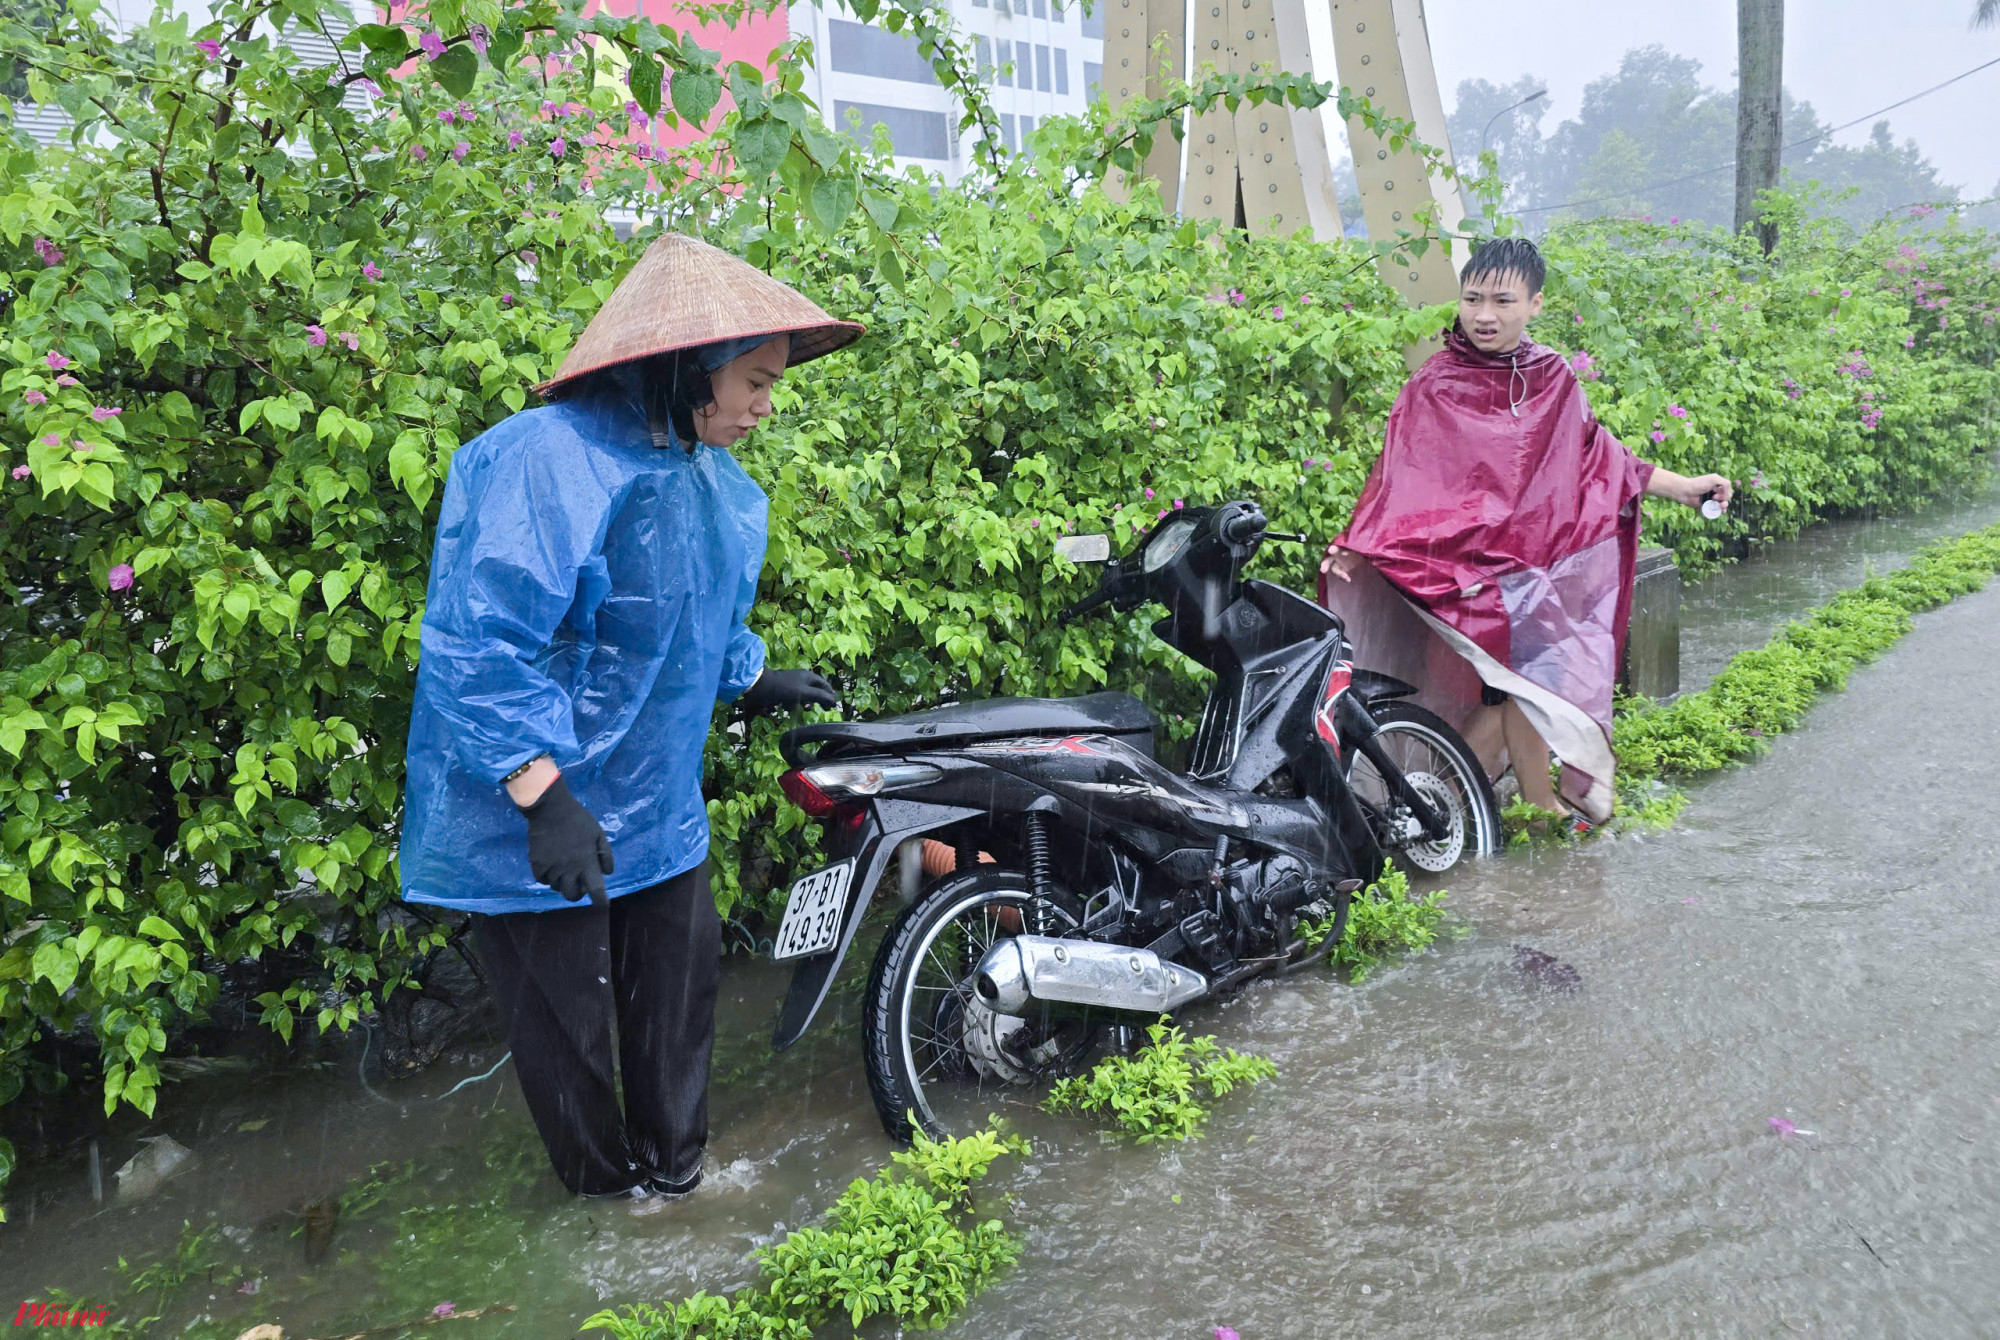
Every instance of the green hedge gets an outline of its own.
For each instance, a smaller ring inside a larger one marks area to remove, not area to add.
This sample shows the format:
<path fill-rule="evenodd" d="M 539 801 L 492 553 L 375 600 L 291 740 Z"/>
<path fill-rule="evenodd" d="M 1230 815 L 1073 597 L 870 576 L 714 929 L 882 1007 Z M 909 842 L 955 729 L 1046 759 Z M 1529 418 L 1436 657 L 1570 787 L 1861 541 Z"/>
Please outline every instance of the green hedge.
<path fill-rule="evenodd" d="M 1058 629 L 1052 615 L 1090 582 L 1050 552 L 1055 534 L 1104 528 L 1128 539 L 1175 502 L 1255 496 L 1282 529 L 1334 534 L 1360 488 L 1403 374 L 1399 349 L 1443 315 L 1403 308 L 1363 243 L 1253 240 L 1164 216 L 1151 196 L 1114 204 L 1088 178 L 1129 127 L 1055 119 L 1036 132 L 1037 158 L 1007 159 L 949 189 L 827 135 L 802 97 L 795 49 L 766 82 L 638 19 L 583 18 L 578 0 L 433 11 L 448 52 L 412 63 L 404 29 L 367 28 L 350 43 L 362 70 L 308 70 L 261 38 L 157 22 L 121 44 L 78 8 L 45 37 L 0 18 L 0 43 L 80 121 L 72 143 L 0 149 L 0 259 L 11 295 L 0 340 L 5 601 L 0 632 L 0 1104 L 70 1078 L 52 1062 L 55 1034 L 96 1043 L 106 1102 L 150 1109 L 171 1033 L 210 1009 L 229 971 L 278 1030 L 348 1027 L 451 930 L 397 904 L 394 860 L 403 748 L 438 488 L 456 446 L 521 406 L 652 234 L 618 239 L 604 211 L 630 204 L 733 247 L 873 330 L 869 339 L 789 380 L 743 459 L 773 497 L 772 545 L 756 621 L 778 664 L 815 664 L 835 677 L 853 713 L 904 711 L 953 695 L 1136 687 L 1183 733 L 1203 686 L 1187 664 L 1150 639 L 1143 614 Z M 1715 553 L 1717 537 L 1794 530 L 1819 509 L 1907 503 L 1969 474 L 1995 406 L 1990 240 L 1954 231 L 1841 237 L 1779 200 L 1785 240 L 1771 266 L 1724 237 L 1620 224 L 1556 235 L 1546 340 L 1587 345 L 1608 373 L 1591 388 L 1607 421 L 1642 449 L 1654 418 L 1666 425 L 1660 460 L 1764 480 L 1726 527 L 1663 529 L 1690 561 Z M 760 904 L 812 855 L 810 829 L 778 800 L 777 725 L 711 736 L 709 788 L 722 905 Z M 719 125 L 740 170 L 725 179 L 701 153 L 640 167 L 612 143 L 641 113 L 577 45 L 584 30 L 674 70 L 672 106 L 699 121 L 727 78 L 737 107 Z M 1304 586 L 1314 555 L 1270 545 L 1261 574 Z M 364 69 L 388 86 L 372 115 L 338 101 Z M 220 12 L 245 35 L 268 6 L 226 0 Z M 469 22 L 492 28 L 487 66 L 471 58 Z M 1839 370 L 1860 347 L 1873 375 Z"/>
<path fill-rule="evenodd" d="M 1792 623 L 1762 647 L 1737 654 L 1707 688 L 1685 695 L 1666 707 L 1648 706 L 1619 713 L 1613 739 L 1620 759 L 1622 787 L 1635 795 L 1650 779 L 1691 777 L 1764 752 L 1770 738 L 1796 726 L 1822 692 L 1843 687 L 1850 670 L 1875 658 L 1911 630 L 1912 616 L 1984 587 L 2000 568 L 2000 524 L 1925 548 L 1906 568 L 1872 578 Z"/>

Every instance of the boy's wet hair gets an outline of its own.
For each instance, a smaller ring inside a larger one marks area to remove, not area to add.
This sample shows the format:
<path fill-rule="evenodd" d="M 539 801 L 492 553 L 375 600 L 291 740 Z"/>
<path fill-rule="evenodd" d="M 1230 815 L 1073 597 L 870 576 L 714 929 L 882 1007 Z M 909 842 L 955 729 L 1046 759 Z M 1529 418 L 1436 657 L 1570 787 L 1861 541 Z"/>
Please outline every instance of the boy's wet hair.
<path fill-rule="evenodd" d="M 1525 237 L 1490 238 L 1475 249 L 1461 273 L 1461 288 L 1476 279 L 1517 275 L 1526 282 L 1530 297 L 1542 291 L 1546 273 L 1546 266 L 1535 244 Z"/>

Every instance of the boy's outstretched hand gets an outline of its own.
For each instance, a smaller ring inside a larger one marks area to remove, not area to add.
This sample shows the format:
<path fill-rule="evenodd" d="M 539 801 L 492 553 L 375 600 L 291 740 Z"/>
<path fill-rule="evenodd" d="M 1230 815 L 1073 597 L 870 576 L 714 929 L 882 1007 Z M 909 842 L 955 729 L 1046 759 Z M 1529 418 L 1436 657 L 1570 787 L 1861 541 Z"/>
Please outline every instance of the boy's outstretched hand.
<path fill-rule="evenodd" d="M 1707 474 L 1690 478 L 1662 468 L 1656 468 L 1645 490 L 1650 495 L 1660 497 L 1692 507 L 1699 507 L 1707 496 L 1712 494 L 1715 499 L 1726 507 L 1733 497 L 1733 485 L 1727 477 L 1719 474 Z"/>
<path fill-rule="evenodd" d="M 1333 575 L 1344 581 L 1353 582 L 1352 572 L 1364 561 L 1362 555 L 1330 543 L 1318 571 L 1323 575 Z"/>

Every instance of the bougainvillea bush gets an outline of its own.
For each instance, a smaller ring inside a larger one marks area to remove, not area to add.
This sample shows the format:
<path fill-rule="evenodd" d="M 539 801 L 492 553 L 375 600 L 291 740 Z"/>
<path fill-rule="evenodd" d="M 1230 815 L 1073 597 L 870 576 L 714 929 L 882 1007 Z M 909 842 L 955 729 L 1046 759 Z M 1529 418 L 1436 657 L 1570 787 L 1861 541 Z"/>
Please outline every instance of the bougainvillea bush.
<path fill-rule="evenodd" d="M 1173 506 L 1255 496 L 1279 529 L 1331 536 L 1358 492 L 1403 373 L 1400 348 L 1443 316 L 1402 307 L 1374 262 L 1403 242 L 1256 241 L 1162 214 L 1155 196 L 1113 202 L 1094 178 L 1147 146 L 1131 119 L 1051 120 L 1019 160 L 998 150 L 950 189 L 828 131 L 801 90 L 802 51 L 781 46 L 767 69 L 725 68 L 682 33 L 552 0 L 435 4 L 347 36 L 333 65 L 306 66 L 270 38 L 272 21 L 317 25 L 317 5 L 231 2 L 204 29 L 164 16 L 117 42 L 77 3 L 43 31 L 0 18 L 0 44 L 77 130 L 51 149 L 15 135 L 0 152 L 0 256 L 8 291 L 0 343 L 0 562 L 0 1101 L 89 1072 L 107 1100 L 151 1111 L 164 1049 L 231 984 L 275 1030 L 342 1028 L 367 1014 L 447 934 L 395 900 L 402 752 L 439 488 L 457 446 L 524 406 L 587 318 L 661 226 L 702 233 L 872 327 L 869 338 L 783 383 L 778 415 L 741 453 L 774 500 L 771 547 L 757 620 L 778 664 L 815 664 L 835 678 L 852 714 L 906 710 L 962 693 L 1064 694 L 1112 684 L 1142 692 L 1180 733 L 1202 685 L 1134 616 L 1057 628 L 1053 615 L 1091 581 L 1051 553 L 1055 535 L 1102 529 L 1128 539 Z M 1993 399 L 1990 338 L 1917 304 L 1987 302 L 1993 273 L 1971 238 L 1924 239 L 1919 294 L 1889 238 L 1842 243 L 1791 218 L 1776 270 L 1747 266 L 1726 240 L 1643 230 L 1559 238 L 1549 339 L 1601 359 L 1600 407 L 1631 441 L 1663 423 L 1662 460 L 1689 466 L 1726 445 L 1730 470 L 1763 469 L 1770 502 L 1737 526 L 1796 527 L 1816 508 L 1903 502 L 1964 476 Z M 811 831 L 779 803 L 776 724 L 731 731 L 719 715 L 708 758 L 719 901 L 756 907 L 812 856 Z M 1750 294 L 1767 315 L 1813 300 L 1792 265 L 1869 295 L 1840 311 L 1701 341 L 1665 290 L 1731 328 L 1721 296 Z M 966 54 L 933 8 L 888 8 L 981 119 Z M 1784 396 L 1789 374 L 1827 426 L 1759 456 L 1761 419 L 1739 405 Z M 1207 78 L 1182 101 L 1328 97 L 1294 76 Z M 659 118 L 707 135 L 679 151 L 640 150 L 633 133 Z M 1304 584 L 1315 554 L 1271 544 L 1262 574 Z M 1690 255 L 1729 283 L 1697 294 Z M 1692 557 L 1708 533 L 1671 532 Z M 1840 369 L 1858 348 L 1870 375 Z"/>

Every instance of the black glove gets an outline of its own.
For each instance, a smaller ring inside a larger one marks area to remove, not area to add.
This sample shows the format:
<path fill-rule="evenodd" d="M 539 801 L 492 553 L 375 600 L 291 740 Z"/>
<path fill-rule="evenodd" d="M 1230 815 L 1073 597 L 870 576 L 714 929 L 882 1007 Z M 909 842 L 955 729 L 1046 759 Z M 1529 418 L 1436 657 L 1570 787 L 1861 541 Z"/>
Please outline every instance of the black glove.
<path fill-rule="evenodd" d="M 774 670 L 767 667 L 753 684 L 736 700 L 746 715 L 761 715 L 811 704 L 831 708 L 838 704 L 836 692 L 828 681 L 815 671 L 802 669 Z"/>
<path fill-rule="evenodd" d="M 573 903 L 588 895 L 594 905 L 601 907 L 608 905 L 604 876 L 612 873 L 614 866 L 610 843 L 597 821 L 573 796 L 559 775 L 532 804 L 521 808 L 528 825 L 528 854 L 532 875 Z"/>

